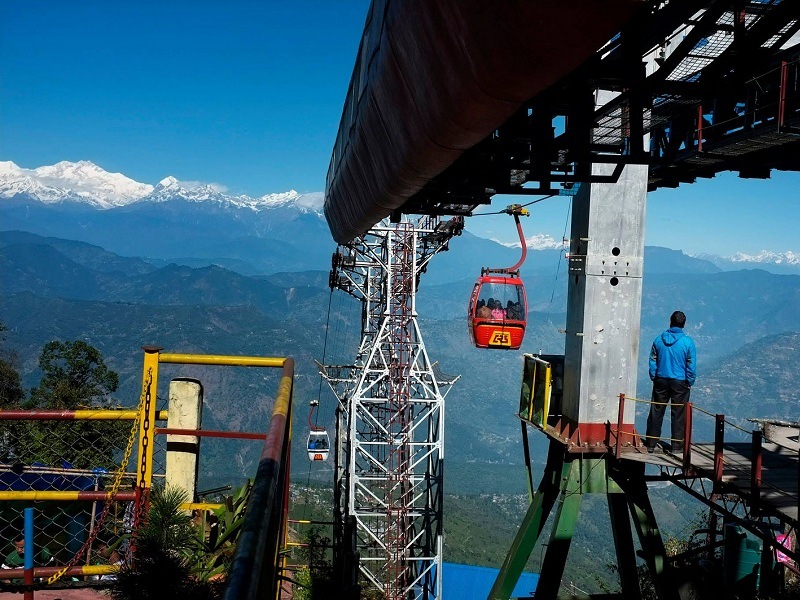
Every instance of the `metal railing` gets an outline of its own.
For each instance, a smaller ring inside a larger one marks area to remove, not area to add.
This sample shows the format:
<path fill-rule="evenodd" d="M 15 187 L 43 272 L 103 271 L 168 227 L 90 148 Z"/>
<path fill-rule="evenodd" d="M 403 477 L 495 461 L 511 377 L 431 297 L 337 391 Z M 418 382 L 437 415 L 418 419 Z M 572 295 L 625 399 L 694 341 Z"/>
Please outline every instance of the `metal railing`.
<path fill-rule="evenodd" d="M 288 358 L 178 354 L 163 353 L 161 348 L 145 347 L 141 398 L 137 409 L 113 409 L 0 411 L 0 536 L 8 542 L 24 538 L 25 546 L 34 549 L 35 563 L 1 571 L 4 580 L 22 579 L 29 584 L 36 578 L 48 578 L 48 584 L 61 576 L 100 576 L 118 571 L 119 566 L 90 564 L 99 560 L 94 539 L 102 527 L 102 539 L 115 539 L 133 532 L 145 512 L 153 477 L 164 477 L 165 434 L 238 439 L 243 440 L 266 439 L 231 573 L 227 599 L 276 597 L 283 565 L 280 548 L 285 547 L 288 511 L 289 460 L 294 361 Z M 266 434 L 222 431 L 177 429 L 155 425 L 168 419 L 168 411 L 156 409 L 156 395 L 160 364 L 176 364 L 282 368 L 271 424 Z M 182 508 L 206 511 L 220 505 L 188 502 Z M 25 585 L 25 598 L 33 598 L 33 585 Z M 46 564 L 37 557 L 46 550 Z M 30 527 L 22 528 L 23 514 Z M 131 459 L 131 471 L 126 469 L 128 455 Z"/>
<path fill-rule="evenodd" d="M 714 419 L 713 466 L 710 475 L 714 493 L 722 493 L 726 484 L 725 477 L 737 473 L 749 480 L 749 484 L 743 488 L 752 512 L 756 513 L 760 510 L 766 486 L 775 494 L 791 497 L 791 493 L 765 481 L 763 476 L 764 472 L 764 444 L 771 443 L 789 450 L 782 439 L 770 439 L 762 429 L 748 430 L 731 421 L 723 414 L 715 414 L 687 402 L 685 413 L 685 438 L 681 440 L 668 439 L 672 443 L 682 443 L 682 467 L 685 472 L 692 468 L 693 421 L 695 412 Z M 650 400 L 639 399 L 620 394 L 617 428 L 611 440 L 615 457 L 619 458 L 639 444 L 639 438 L 647 437 L 636 434 L 629 434 L 636 436 L 631 440 L 625 441 L 624 436 L 629 433 L 623 430 L 623 418 L 626 402 L 653 404 Z M 742 460 L 732 461 L 726 457 L 726 429 L 732 429 L 750 438 L 749 460 L 744 462 Z M 798 505 L 798 514 L 800 514 L 800 446 L 798 446 L 797 494 L 794 498 Z"/>
<path fill-rule="evenodd" d="M 262 598 L 277 598 L 284 565 L 280 549 L 286 545 L 288 510 L 292 403 L 293 393 L 294 360 L 290 358 L 281 359 L 282 376 L 263 450 L 256 474 L 241 533 L 230 572 L 225 600 L 238 600 Z"/>
<path fill-rule="evenodd" d="M 290 358 L 161 353 L 162 348 L 148 347 L 145 351 L 145 382 L 150 378 L 157 383 L 158 365 L 163 363 L 197 365 L 281 368 L 282 372 L 271 420 L 255 477 L 242 528 L 230 572 L 225 596 L 226 600 L 237 600 L 261 598 L 277 598 L 285 560 L 279 550 L 286 545 L 288 513 L 291 430 L 294 374 L 294 360 Z"/>

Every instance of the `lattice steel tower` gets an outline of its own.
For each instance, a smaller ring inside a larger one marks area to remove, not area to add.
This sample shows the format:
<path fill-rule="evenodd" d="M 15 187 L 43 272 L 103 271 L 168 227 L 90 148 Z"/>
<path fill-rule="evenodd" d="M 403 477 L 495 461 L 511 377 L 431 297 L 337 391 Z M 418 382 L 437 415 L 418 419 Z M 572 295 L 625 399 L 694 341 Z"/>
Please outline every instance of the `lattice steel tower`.
<path fill-rule="evenodd" d="M 441 597 L 442 530 L 442 484 L 444 452 L 444 398 L 457 377 L 443 376 L 429 359 L 417 320 L 415 297 L 419 278 L 434 255 L 446 249 L 450 238 L 461 233 L 464 221 L 459 218 L 443 221 L 434 216 L 393 224 L 383 220 L 366 234 L 336 249 L 329 283 L 362 301 L 362 337 L 353 365 L 321 366 L 322 373 L 338 398 L 335 488 L 336 564 L 341 574 L 356 562 L 351 555 L 356 550 L 362 579 L 384 593 L 386 600 L 437 599 Z"/>

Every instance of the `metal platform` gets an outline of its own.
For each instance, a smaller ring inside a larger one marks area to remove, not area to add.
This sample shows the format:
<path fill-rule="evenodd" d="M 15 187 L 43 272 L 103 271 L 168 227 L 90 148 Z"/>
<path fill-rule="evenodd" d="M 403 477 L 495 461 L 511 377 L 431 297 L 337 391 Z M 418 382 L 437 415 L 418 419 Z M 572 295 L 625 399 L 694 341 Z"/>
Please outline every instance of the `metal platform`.
<path fill-rule="evenodd" d="M 798 524 L 798 476 L 800 465 L 800 455 L 787 447 L 773 443 L 764 443 L 761 447 L 761 462 L 760 477 L 754 477 L 754 456 L 753 443 L 724 443 L 720 466 L 714 444 L 691 444 L 690 449 L 690 469 L 683 469 L 683 456 L 663 451 L 649 454 L 643 446 L 621 454 L 622 460 L 639 462 L 655 465 L 665 471 L 666 478 L 683 480 L 700 477 L 717 482 L 718 493 L 737 494 L 750 506 L 757 504 L 759 513 L 766 515 L 772 513 L 795 528 Z M 682 469 L 679 475 L 673 469 Z"/>

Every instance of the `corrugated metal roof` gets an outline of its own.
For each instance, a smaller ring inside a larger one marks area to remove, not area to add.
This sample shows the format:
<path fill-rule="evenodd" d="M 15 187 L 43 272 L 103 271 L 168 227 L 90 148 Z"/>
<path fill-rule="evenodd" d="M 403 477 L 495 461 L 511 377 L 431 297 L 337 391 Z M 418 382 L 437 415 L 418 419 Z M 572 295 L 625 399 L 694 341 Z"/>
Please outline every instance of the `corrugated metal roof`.
<path fill-rule="evenodd" d="M 442 600 L 459 600 L 486 599 L 499 572 L 498 569 L 487 567 L 450 563 L 443 563 Z M 512 598 L 531 598 L 538 584 L 539 574 L 523 573 L 520 578 L 512 594 Z"/>

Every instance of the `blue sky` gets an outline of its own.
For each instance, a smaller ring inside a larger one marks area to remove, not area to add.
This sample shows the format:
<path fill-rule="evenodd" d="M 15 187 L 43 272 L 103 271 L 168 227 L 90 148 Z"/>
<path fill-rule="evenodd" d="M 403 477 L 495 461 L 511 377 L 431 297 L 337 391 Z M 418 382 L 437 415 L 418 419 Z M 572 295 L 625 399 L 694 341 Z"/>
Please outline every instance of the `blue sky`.
<path fill-rule="evenodd" d="M 0 4 L 0 158 L 30 168 L 65 160 L 88 160 L 142 182 L 154 184 L 169 174 L 181 180 L 223 184 L 230 192 L 257 195 L 294 189 L 302 192 L 321 191 L 368 5 L 367 1 L 260 1 L 162 0 L 115 1 L 3 0 Z M 647 243 L 695 252 L 721 253 L 800 250 L 799 174 L 774 173 L 771 181 L 742 180 L 730 173 L 709 181 L 651 194 L 648 201 Z M 545 234 L 560 240 L 566 219 L 567 201 L 562 197 L 538 204 L 526 224 L 526 235 Z M 467 227 L 477 234 L 512 242 L 517 237 L 509 218 L 474 218 Z M 492 210 L 516 200 L 497 197 Z"/>
<path fill-rule="evenodd" d="M 645 243 L 650 246 L 661 246 L 680 250 L 693 255 L 705 253 L 729 256 L 738 252 L 753 254 L 766 250 L 778 253 L 790 251 L 800 253 L 800 173 L 773 171 L 770 180 L 739 179 L 736 173 L 727 172 L 710 179 L 672 189 L 662 189 L 648 194 Z M 531 216 L 523 221 L 526 238 L 538 233 L 544 233 L 560 241 L 564 233 L 569 207 L 568 197 L 555 197 L 530 206 Z M 507 216 L 480 217 L 480 232 L 482 236 L 510 242 L 519 240 L 511 218 Z M 531 202 L 531 197 L 503 197 L 482 211 L 490 212 L 513 202 Z"/>
<path fill-rule="evenodd" d="M 169 174 L 183 180 L 221 182 L 232 191 L 257 195 L 294 188 L 300 191 L 321 191 L 366 14 L 367 2 L 297 2 L 180 0 L 78 1 L 3 0 L 0 4 L 0 58 L 2 85 L 0 96 L 0 157 L 29 168 L 64 160 L 90 160 L 110 171 L 118 171 L 141 182 L 155 183 Z"/>

